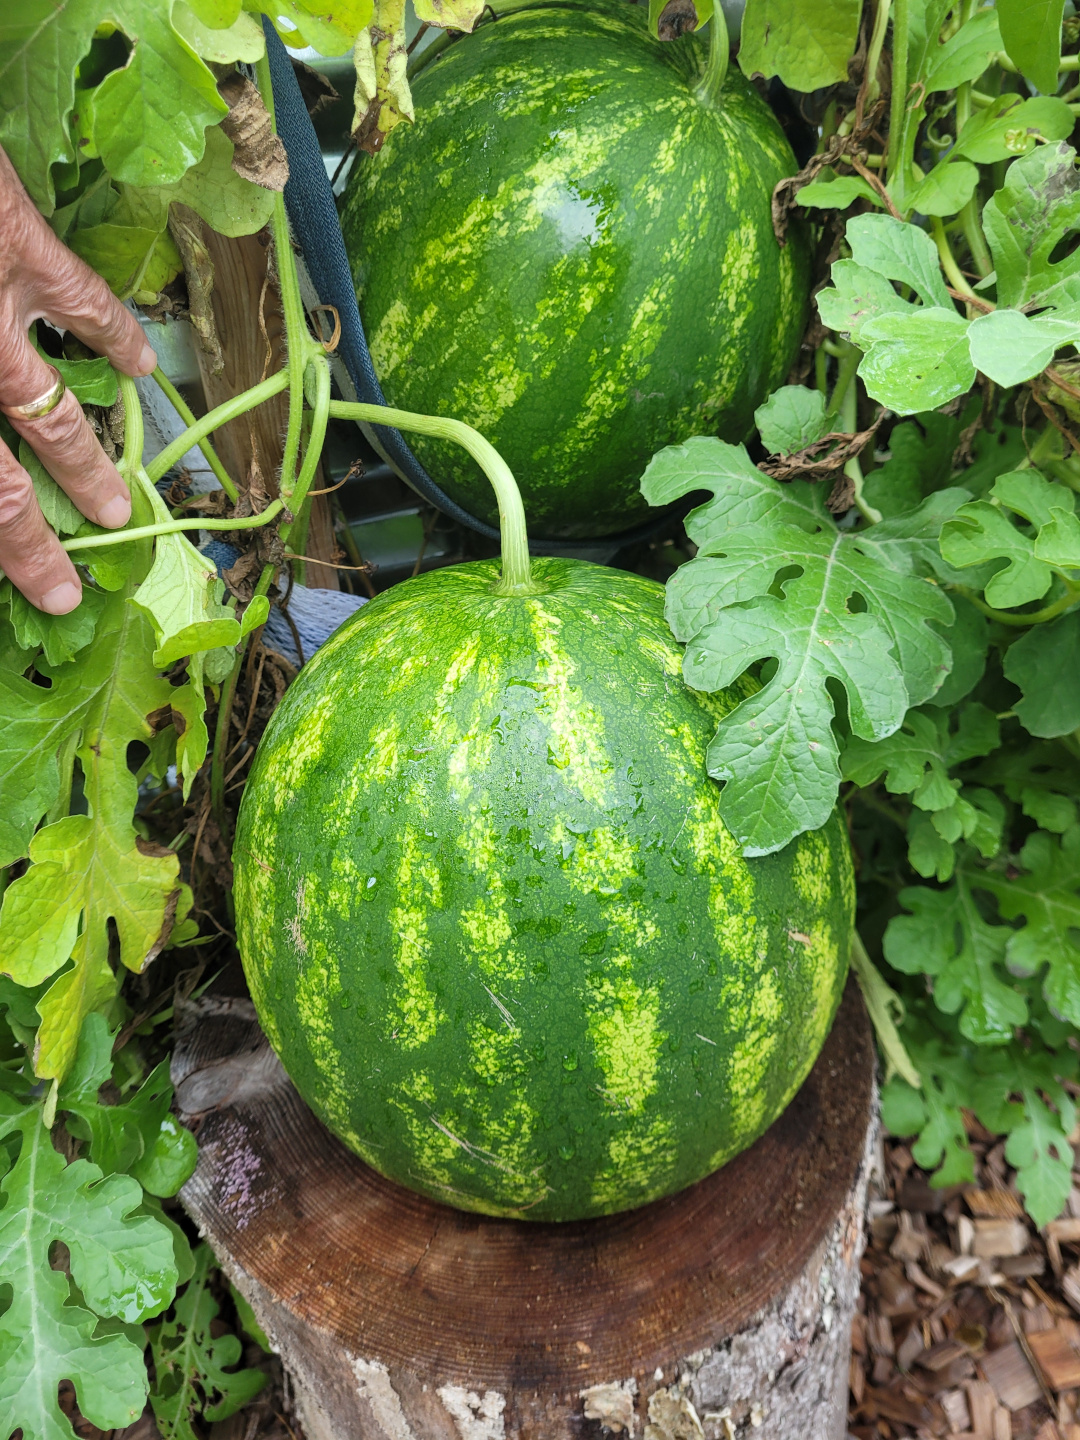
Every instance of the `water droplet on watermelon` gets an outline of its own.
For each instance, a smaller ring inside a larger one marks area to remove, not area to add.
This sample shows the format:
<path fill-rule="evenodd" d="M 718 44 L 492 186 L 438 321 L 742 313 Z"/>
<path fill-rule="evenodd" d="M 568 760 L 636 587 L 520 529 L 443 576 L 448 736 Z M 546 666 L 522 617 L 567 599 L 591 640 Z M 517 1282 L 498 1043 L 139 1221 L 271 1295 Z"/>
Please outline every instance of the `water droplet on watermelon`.
<path fill-rule="evenodd" d="M 339 997 L 339 1002 L 342 1009 L 349 1009 L 351 1002 L 351 994 L 347 991 L 342 991 Z"/>
<path fill-rule="evenodd" d="M 572 1160 L 575 1156 L 576 1152 L 574 1147 L 569 1145 L 560 1145 L 558 1148 L 558 1153 L 561 1160 L 568 1161 Z"/>
<path fill-rule="evenodd" d="M 565 1055 L 562 1062 L 564 1070 L 572 1072 L 576 1070 L 578 1066 L 578 1058 L 575 1052 L 571 1052 Z"/>

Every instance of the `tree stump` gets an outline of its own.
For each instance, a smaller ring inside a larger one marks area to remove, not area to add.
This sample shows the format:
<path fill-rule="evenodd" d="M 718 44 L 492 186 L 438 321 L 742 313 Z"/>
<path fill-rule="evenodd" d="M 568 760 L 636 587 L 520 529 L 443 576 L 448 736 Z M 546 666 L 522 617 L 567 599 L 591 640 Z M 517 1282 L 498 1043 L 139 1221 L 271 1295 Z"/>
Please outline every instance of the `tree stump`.
<path fill-rule="evenodd" d="M 181 1009 L 173 1073 L 181 1116 L 199 1133 L 200 1164 L 180 1196 L 228 1274 L 250 1303 L 290 1372 L 307 1440 L 568 1440 L 611 1433 L 646 1440 L 843 1440 L 851 1323 L 858 1292 L 866 1187 L 877 1144 L 873 1045 L 861 998 L 851 982 L 819 1062 L 785 1113 L 752 1148 L 691 1189 L 630 1213 L 561 1225 L 496 1220 L 435 1204 L 380 1177 L 329 1134 L 300 1100 L 263 1037 L 248 1000 L 206 997 Z"/>

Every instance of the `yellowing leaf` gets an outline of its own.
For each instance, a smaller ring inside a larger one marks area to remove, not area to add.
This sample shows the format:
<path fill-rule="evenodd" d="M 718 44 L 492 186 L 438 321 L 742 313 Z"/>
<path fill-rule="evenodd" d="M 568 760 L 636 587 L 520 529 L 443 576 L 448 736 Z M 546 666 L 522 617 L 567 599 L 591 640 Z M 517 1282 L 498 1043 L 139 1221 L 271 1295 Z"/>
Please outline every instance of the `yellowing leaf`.
<path fill-rule="evenodd" d="M 166 184 L 179 180 L 186 170 L 203 157 L 206 127 L 218 121 L 228 108 L 217 92 L 215 76 L 171 24 L 171 3 L 162 4 L 160 0 L 113 0 L 101 8 L 135 45 L 126 66 L 107 75 L 98 86 L 93 97 L 93 139 L 105 167 L 116 179 L 138 186 Z"/>
<path fill-rule="evenodd" d="M 122 964 L 135 971 L 141 970 L 163 945 L 179 893 L 177 857 L 171 853 L 149 854 L 140 850 L 131 818 L 137 796 L 136 781 L 108 739 L 103 735 L 80 752 L 90 814 L 68 816 L 40 830 L 30 843 L 30 868 L 7 888 L 0 911 L 0 948 L 5 972 L 22 985 L 37 985 L 71 959 L 74 965 L 42 998 L 38 1006 L 42 1019 L 35 1057 L 35 1073 L 48 1078 L 63 1076 L 73 1059 L 83 1018 L 110 997 L 116 987 L 109 963 L 109 921 L 116 927 Z"/>
<path fill-rule="evenodd" d="M 353 135 L 358 147 L 371 154 L 376 154 L 394 126 L 403 120 L 414 120 L 414 108 L 406 74 L 407 60 L 404 21 L 404 0 L 377 0 L 371 25 L 357 36 L 354 52 L 355 76 Z"/>
<path fill-rule="evenodd" d="M 449 28 L 467 32 L 471 32 L 486 7 L 485 0 L 414 0 L 414 8 L 417 18 L 423 23 L 442 28 Z"/>
<path fill-rule="evenodd" d="M 342 0 L 335 4 L 320 0 L 246 0 L 245 8 L 262 12 L 269 17 L 289 45 L 310 46 L 324 56 L 336 56 L 348 52 L 359 33 L 372 21 L 372 0 Z"/>

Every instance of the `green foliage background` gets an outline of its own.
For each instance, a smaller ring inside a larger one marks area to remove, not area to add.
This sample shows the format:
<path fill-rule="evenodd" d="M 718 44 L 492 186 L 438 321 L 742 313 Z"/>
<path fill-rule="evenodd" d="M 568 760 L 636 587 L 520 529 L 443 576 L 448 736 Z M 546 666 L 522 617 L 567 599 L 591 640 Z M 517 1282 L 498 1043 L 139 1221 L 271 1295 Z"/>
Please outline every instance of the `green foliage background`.
<path fill-rule="evenodd" d="M 1080 105 L 1080 22 L 1056 0 L 747 1 L 737 63 L 794 91 L 816 135 L 817 153 L 784 197 L 820 227 L 821 288 L 801 370 L 761 408 L 749 448 L 698 436 L 655 456 L 641 484 L 654 505 L 708 491 L 685 523 L 693 554 L 668 583 L 668 616 L 695 688 L 720 689 L 751 668 L 763 686 L 721 722 L 708 756 L 729 825 L 749 854 L 768 854 L 845 804 L 859 865 L 861 939 L 855 955 L 888 1065 L 884 1117 L 941 1185 L 973 1178 L 965 1114 L 1002 1136 L 1030 1212 L 1041 1225 L 1061 1211 L 1070 1190 L 1080 1027 L 1080 320 L 1080 176 L 1071 142 Z M 185 266 L 174 224 L 183 206 L 226 236 L 273 229 L 290 341 L 288 370 L 232 401 L 145 466 L 138 395 L 103 362 L 74 351 L 56 359 L 80 401 L 124 430 L 120 467 L 133 491 L 133 521 L 122 537 L 89 526 L 9 429 L 46 516 L 85 570 L 85 601 L 70 617 L 44 617 L 3 580 L 0 589 L 0 1211 L 0 1440 L 71 1437 L 55 1391 L 71 1378 L 83 1416 L 105 1429 L 131 1423 L 149 1397 L 166 1440 L 194 1440 L 199 1424 L 232 1414 L 263 1384 L 262 1372 L 238 1370 L 239 1341 L 210 1335 L 221 1293 L 208 1249 L 192 1247 L 161 1207 L 192 1172 L 195 1143 L 173 1118 L 164 1049 L 172 1005 L 138 1011 L 135 988 L 156 967 L 177 978 L 206 941 L 192 917 L 179 804 L 147 818 L 174 765 L 182 801 L 201 775 L 219 813 L 230 707 L 249 634 L 267 617 L 270 564 L 246 607 L 231 598 L 184 531 L 272 524 L 297 549 L 330 404 L 327 364 L 305 329 L 280 195 L 238 173 L 217 80 L 236 63 L 254 65 L 265 96 L 264 7 L 292 43 L 356 57 L 357 134 L 369 145 L 410 116 L 403 0 L 281 0 L 27 0 L 0 13 L 0 140 L 54 230 L 126 297 L 150 305 Z M 208 521 L 171 512 L 156 485 L 193 442 L 285 387 L 291 402 L 279 503 L 253 517 Z M 422 2 L 416 18 L 471 30 L 481 6 Z M 649 6 L 654 33 L 669 34 L 660 0 Z M 711 23 L 711 0 L 698 0 L 696 25 Z"/>

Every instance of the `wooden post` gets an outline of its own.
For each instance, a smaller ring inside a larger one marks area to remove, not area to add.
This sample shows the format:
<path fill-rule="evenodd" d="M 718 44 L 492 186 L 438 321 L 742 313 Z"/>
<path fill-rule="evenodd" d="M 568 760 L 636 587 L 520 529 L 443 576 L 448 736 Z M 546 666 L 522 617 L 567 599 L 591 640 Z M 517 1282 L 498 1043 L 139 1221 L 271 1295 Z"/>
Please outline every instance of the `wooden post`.
<path fill-rule="evenodd" d="M 249 1000 L 207 997 L 179 1008 L 173 1075 L 182 1116 L 199 1132 L 200 1164 L 180 1197 L 278 1350 L 295 1383 L 298 1408 L 308 1440 L 574 1440 L 608 1433 L 648 1440 L 839 1440 L 845 1435 L 850 1328 L 858 1291 L 866 1185 L 877 1143 L 873 1042 L 858 991 L 850 984 L 833 1029 L 814 1070 L 786 1112 L 753 1147 L 714 1175 L 675 1197 L 607 1219 L 558 1225 L 495 1220 L 438 1205 L 382 1179 L 332 1137 L 304 1106 L 260 1032 Z"/>
<path fill-rule="evenodd" d="M 214 281 L 210 299 L 224 367 L 217 370 L 203 348 L 196 346 L 207 409 L 246 390 L 285 365 L 284 322 L 278 287 L 268 271 L 269 231 L 235 238 L 223 237 L 202 224 L 201 234 L 213 266 Z M 288 394 L 282 393 L 253 411 L 221 427 L 212 438 L 226 468 L 241 485 L 248 473 L 253 441 L 270 495 L 276 494 L 288 412 Z M 305 553 L 317 562 L 332 562 L 336 546 L 328 497 L 314 497 Z M 306 583 L 318 588 L 339 589 L 337 570 L 329 563 L 307 566 Z M 321 466 L 312 488 L 322 489 Z"/>

